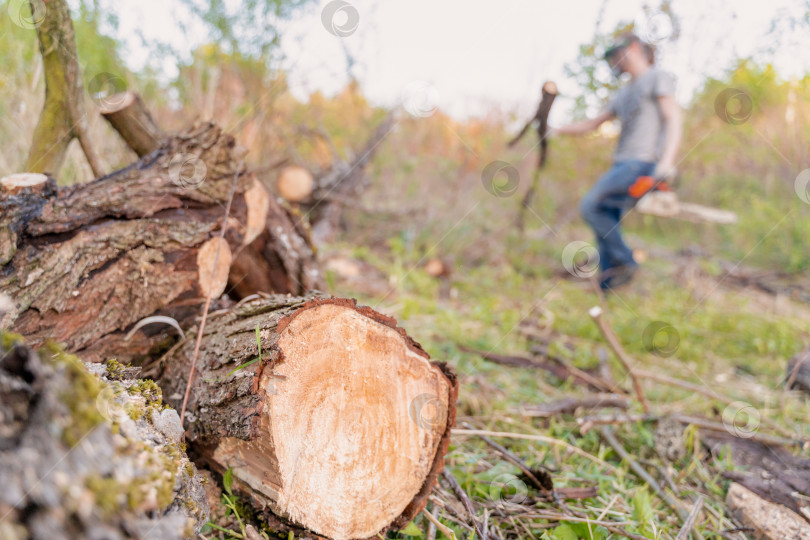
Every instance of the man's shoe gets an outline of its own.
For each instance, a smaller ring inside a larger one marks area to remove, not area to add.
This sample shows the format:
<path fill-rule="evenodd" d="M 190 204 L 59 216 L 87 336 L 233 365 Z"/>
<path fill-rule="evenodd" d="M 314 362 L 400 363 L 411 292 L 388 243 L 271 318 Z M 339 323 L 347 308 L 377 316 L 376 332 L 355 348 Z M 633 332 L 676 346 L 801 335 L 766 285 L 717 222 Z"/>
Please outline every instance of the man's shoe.
<path fill-rule="evenodd" d="M 626 264 L 610 268 L 602 273 L 600 287 L 603 290 L 615 289 L 631 281 L 638 268 L 638 264 Z"/>

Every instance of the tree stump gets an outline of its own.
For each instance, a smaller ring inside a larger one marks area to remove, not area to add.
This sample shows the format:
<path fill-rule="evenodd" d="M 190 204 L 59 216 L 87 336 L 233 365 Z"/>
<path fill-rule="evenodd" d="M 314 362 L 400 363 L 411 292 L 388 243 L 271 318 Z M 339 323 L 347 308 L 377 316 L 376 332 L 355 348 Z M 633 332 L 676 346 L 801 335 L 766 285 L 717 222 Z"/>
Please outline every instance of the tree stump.
<path fill-rule="evenodd" d="M 186 416 L 187 435 L 194 451 L 213 469 L 221 473 L 231 467 L 235 488 L 258 509 L 265 509 L 313 532 L 333 539 L 370 538 L 385 530 L 403 526 L 422 509 L 442 467 L 455 415 L 457 386 L 454 375 L 442 364 L 430 363 L 428 355 L 389 318 L 349 300 L 317 296 L 287 297 L 278 295 L 249 302 L 211 316 L 205 328 Z M 163 359 L 166 368 L 156 377 L 171 405 L 182 402 L 195 344 L 190 336 Z"/>

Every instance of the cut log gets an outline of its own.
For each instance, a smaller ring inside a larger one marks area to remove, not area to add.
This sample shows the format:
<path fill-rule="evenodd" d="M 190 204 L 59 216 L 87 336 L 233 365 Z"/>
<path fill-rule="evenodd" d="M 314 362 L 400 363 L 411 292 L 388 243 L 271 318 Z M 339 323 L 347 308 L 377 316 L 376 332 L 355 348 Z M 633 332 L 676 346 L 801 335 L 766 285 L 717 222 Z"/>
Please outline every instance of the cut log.
<path fill-rule="evenodd" d="M 47 201 L 55 194 L 56 189 L 55 182 L 46 175 L 35 173 L 24 173 L 8 176 L 0 179 L 0 266 L 4 265 L 10 261 L 16 252 L 19 238 L 30 216 L 38 214 Z"/>
<path fill-rule="evenodd" d="M 17 180 L 3 180 L 2 185 L 14 184 L 16 191 L 0 190 L 3 231 L 0 236 L 0 291 L 13 299 L 15 307 L 0 323 L 26 336 L 34 347 L 51 337 L 86 358 L 100 360 L 118 354 L 121 361 L 131 361 L 174 343 L 173 331 L 162 331 L 155 326 L 137 332 L 132 342 L 122 345 L 124 332 L 141 318 L 158 313 L 181 320 L 198 315 L 207 294 L 218 296 L 224 288 L 210 284 L 215 252 L 201 255 L 199 249 L 219 236 L 224 225 L 228 250 L 221 249 L 222 262 L 227 262 L 229 252 L 238 254 L 229 274 L 226 291 L 235 299 L 258 292 L 299 294 L 320 286 L 320 275 L 311 246 L 287 213 L 242 166 L 242 152 L 233 139 L 212 124 L 203 123 L 167 140 L 161 148 L 131 166 L 89 183 L 56 189 L 51 180 L 22 187 Z M 223 212 L 233 191 L 233 202 L 227 223 Z M 241 271 L 244 267 L 261 269 L 253 274 Z M 264 227 L 257 223 L 264 216 Z"/>
<path fill-rule="evenodd" d="M 312 194 L 314 187 L 314 181 L 311 173 L 306 169 L 300 166 L 294 165 L 283 168 L 279 174 L 277 183 L 277 187 L 281 196 L 288 201 L 296 203 L 306 200 Z"/>
<path fill-rule="evenodd" d="M 0 492 L 0 537 L 39 540 L 66 540 L 78 538 L 101 538 L 112 540 L 159 538 L 169 540 L 193 537 L 208 519 L 209 509 L 201 478 L 181 447 L 182 429 L 176 411 L 162 408 L 159 388 L 153 383 L 131 380 L 111 381 L 127 377 L 127 370 L 100 366 L 101 379 L 87 371 L 79 359 L 48 343 L 37 352 L 17 342 L 13 336 L 0 332 L 0 476 L 3 488 Z"/>
<path fill-rule="evenodd" d="M 701 223 L 735 224 L 738 220 L 737 215 L 730 211 L 679 201 L 677 194 L 671 191 L 653 191 L 643 196 L 637 203 L 635 208 L 639 213 L 663 217 L 672 218 Z"/>
<path fill-rule="evenodd" d="M 137 94 L 127 91 L 112 96 L 106 99 L 100 111 L 102 115 L 121 136 L 130 148 L 140 157 L 147 155 L 158 148 L 167 135 L 157 125 Z"/>
<path fill-rule="evenodd" d="M 796 513 L 783 506 L 767 501 L 738 483 L 732 483 L 729 488 L 726 499 L 726 503 L 732 516 L 743 526 L 751 529 L 749 536 L 757 540 L 805 540 L 810 538 L 810 525 Z"/>
<path fill-rule="evenodd" d="M 430 363 L 428 355 L 397 326 L 395 321 L 351 300 L 322 297 L 287 297 L 279 295 L 245 302 L 231 310 L 212 314 L 206 325 L 186 415 L 187 437 L 194 450 L 211 468 L 221 473 L 231 467 L 235 487 L 256 509 L 264 509 L 320 535 L 336 539 L 369 538 L 391 528 L 402 527 L 423 508 L 441 470 L 455 415 L 457 385 L 454 375 L 442 364 Z M 157 378 L 170 404 L 181 402 L 196 343 L 189 337 L 163 359 L 165 369 Z"/>

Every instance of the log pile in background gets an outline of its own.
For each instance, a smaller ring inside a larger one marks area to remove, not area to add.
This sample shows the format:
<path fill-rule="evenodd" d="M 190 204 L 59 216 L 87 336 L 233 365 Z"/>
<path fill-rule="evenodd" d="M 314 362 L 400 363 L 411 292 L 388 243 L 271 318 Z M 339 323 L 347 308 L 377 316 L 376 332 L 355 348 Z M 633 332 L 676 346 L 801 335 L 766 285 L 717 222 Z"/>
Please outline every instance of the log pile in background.
<path fill-rule="evenodd" d="M 348 160 L 341 158 L 329 134 L 324 129 L 312 130 L 303 130 L 309 135 L 314 135 L 324 140 L 332 151 L 332 165 L 327 169 L 313 173 L 299 165 L 291 165 L 281 170 L 277 182 L 277 187 L 282 197 L 299 207 L 311 225 L 313 244 L 320 246 L 333 240 L 339 231 L 344 208 L 357 203 L 359 197 L 369 184 L 365 169 L 371 161 L 383 140 L 394 127 L 394 118 L 390 113 L 371 134 L 364 145 Z M 293 160 L 299 163 L 304 162 L 300 156 L 295 155 Z"/>

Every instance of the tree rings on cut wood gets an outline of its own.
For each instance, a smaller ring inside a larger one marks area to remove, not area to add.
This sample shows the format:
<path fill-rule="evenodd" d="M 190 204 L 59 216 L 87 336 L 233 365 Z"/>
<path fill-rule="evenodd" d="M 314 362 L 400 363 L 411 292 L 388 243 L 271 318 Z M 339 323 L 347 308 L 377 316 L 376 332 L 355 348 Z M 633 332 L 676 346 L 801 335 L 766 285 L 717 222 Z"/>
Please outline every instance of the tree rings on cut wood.
<path fill-rule="evenodd" d="M 542 90 L 545 94 L 546 93 L 554 95 L 557 95 L 558 93 L 557 85 L 552 81 L 548 81 L 543 84 Z"/>
<path fill-rule="evenodd" d="M 443 365 L 431 363 L 427 354 L 387 317 L 345 298 L 275 296 L 251 301 L 229 312 L 212 317 L 206 328 L 188 407 L 187 436 L 203 459 L 220 472 L 232 469 L 234 486 L 255 508 L 266 509 L 298 526 L 335 540 L 370 538 L 385 530 L 402 528 L 423 508 L 441 470 L 455 416 L 456 378 Z M 193 350 L 191 341 L 166 358 L 167 369 L 159 381 L 169 396 L 179 397 Z M 258 356 L 255 333 L 258 326 L 263 359 L 261 365 L 250 361 Z"/>
<path fill-rule="evenodd" d="M 2 191 L 9 195 L 14 195 L 27 188 L 34 188 L 38 186 L 45 186 L 48 182 L 48 175 L 37 173 L 19 173 L 0 178 L 0 187 Z"/>
<path fill-rule="evenodd" d="M 231 251 L 227 242 L 219 237 L 215 237 L 205 242 L 200 248 L 197 255 L 199 285 L 204 297 L 216 298 L 223 294 L 226 287 L 232 259 Z"/>
<path fill-rule="evenodd" d="M 306 199 L 312 194 L 314 187 L 314 181 L 310 172 L 303 167 L 294 165 L 283 168 L 279 175 L 277 185 L 279 192 L 284 199 L 291 202 L 300 202 Z"/>
<path fill-rule="evenodd" d="M 425 269 L 426 273 L 432 277 L 440 277 L 445 276 L 449 274 L 449 270 L 445 264 L 441 259 L 437 258 L 432 258 L 425 263 Z"/>

